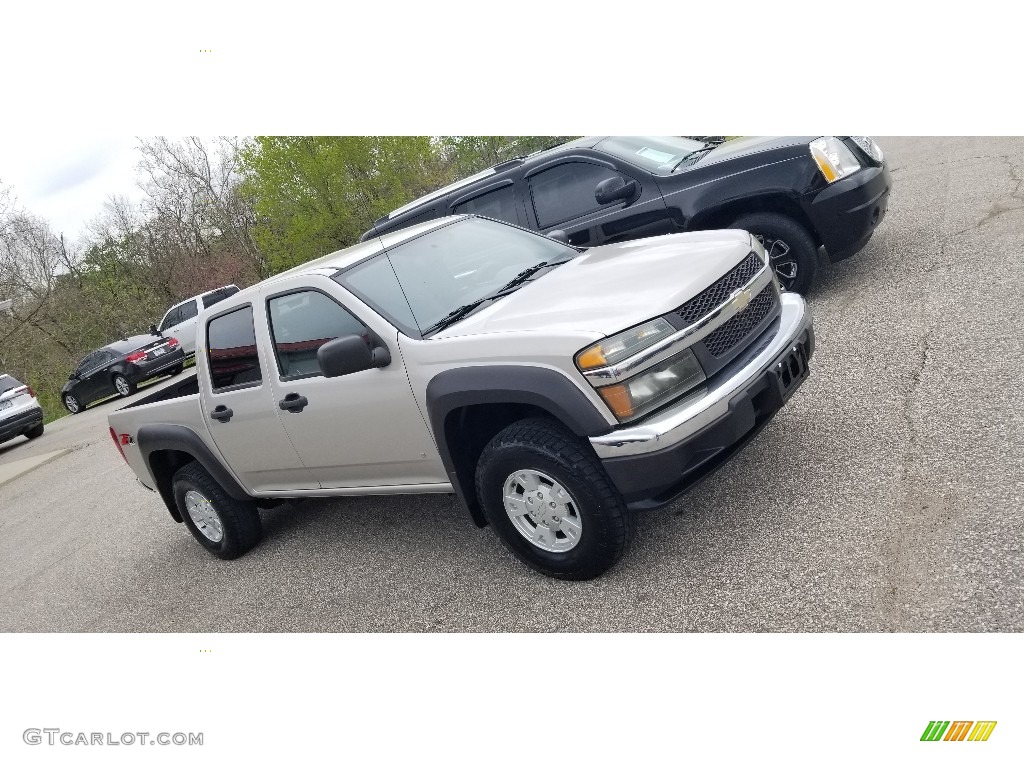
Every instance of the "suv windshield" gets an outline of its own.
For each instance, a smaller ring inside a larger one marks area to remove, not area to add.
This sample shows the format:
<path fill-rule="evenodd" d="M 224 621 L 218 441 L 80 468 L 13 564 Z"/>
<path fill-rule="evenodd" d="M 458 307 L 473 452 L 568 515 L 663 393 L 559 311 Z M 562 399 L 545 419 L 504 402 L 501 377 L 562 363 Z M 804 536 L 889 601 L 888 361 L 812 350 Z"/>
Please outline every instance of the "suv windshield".
<path fill-rule="evenodd" d="M 504 295 L 544 273 L 536 267 L 553 266 L 579 255 L 577 250 L 552 239 L 487 219 L 473 217 L 457 221 L 400 244 L 336 275 L 335 279 L 372 306 L 407 334 L 427 335 L 465 316 L 497 294 Z"/>
<path fill-rule="evenodd" d="M 681 137 L 621 136 L 606 139 L 598 143 L 595 148 L 621 159 L 635 164 L 651 172 L 659 174 L 668 174 L 688 155 L 705 147 L 707 143 Z"/>

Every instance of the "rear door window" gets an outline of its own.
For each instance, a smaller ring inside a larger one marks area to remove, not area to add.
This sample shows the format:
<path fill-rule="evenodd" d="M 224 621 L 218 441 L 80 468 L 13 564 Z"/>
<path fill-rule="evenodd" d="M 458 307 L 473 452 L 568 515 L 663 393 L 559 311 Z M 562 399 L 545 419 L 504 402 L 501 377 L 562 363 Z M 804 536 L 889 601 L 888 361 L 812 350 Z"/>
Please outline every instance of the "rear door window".
<path fill-rule="evenodd" d="M 215 290 L 202 296 L 202 304 L 205 309 L 221 301 L 238 292 L 239 288 L 232 286 Z"/>
<path fill-rule="evenodd" d="M 255 337 L 252 306 L 245 306 L 209 321 L 207 335 L 207 352 L 211 381 L 214 391 L 260 385 L 262 378 Z"/>
<path fill-rule="evenodd" d="M 509 185 L 503 188 L 486 193 L 453 207 L 456 214 L 476 214 L 515 224 L 519 223 L 517 213 L 513 186 Z"/>
<path fill-rule="evenodd" d="M 326 295 L 316 291 L 302 291 L 272 298 L 268 302 L 271 331 L 279 369 L 282 379 L 287 379 L 319 375 L 321 371 L 317 357 L 317 350 L 325 343 L 341 336 L 350 335 L 360 335 L 369 343 L 369 331 L 366 326 L 340 305 Z"/>

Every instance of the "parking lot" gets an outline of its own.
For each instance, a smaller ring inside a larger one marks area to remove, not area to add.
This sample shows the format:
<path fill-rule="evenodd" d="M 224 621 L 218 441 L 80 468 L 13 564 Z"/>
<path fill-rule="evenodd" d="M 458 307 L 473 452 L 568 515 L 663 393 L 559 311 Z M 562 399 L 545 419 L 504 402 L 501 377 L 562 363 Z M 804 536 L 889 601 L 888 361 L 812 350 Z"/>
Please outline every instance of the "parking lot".
<path fill-rule="evenodd" d="M 47 425 L 43 437 L 0 444 L 0 466 L 66 448 L 69 452 L 0 486 L 0 631 L 1011 631 L 1024 629 L 1024 382 L 1024 307 L 1018 295 L 1024 283 L 1024 139 L 880 138 L 895 182 L 887 218 L 863 252 L 821 272 L 811 300 L 818 342 L 809 381 L 751 445 L 724 469 L 668 508 L 641 516 L 634 545 L 616 569 L 592 583 L 566 583 L 543 578 L 508 555 L 492 531 L 474 527 L 449 496 L 309 500 L 264 511 L 264 544 L 237 561 L 211 558 L 169 515 L 158 496 L 140 487 L 111 444 L 105 417 L 125 401 L 111 401 Z"/>

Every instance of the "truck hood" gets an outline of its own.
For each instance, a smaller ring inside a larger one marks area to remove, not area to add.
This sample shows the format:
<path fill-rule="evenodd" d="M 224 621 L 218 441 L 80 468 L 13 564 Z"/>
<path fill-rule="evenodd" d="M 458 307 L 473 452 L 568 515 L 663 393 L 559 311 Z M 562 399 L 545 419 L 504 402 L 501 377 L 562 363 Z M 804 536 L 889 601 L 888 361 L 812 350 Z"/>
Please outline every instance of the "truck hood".
<path fill-rule="evenodd" d="M 591 248 L 571 261 L 546 272 L 517 291 L 444 330 L 433 338 L 445 338 L 484 333 L 518 332 L 536 330 L 551 332 L 565 331 L 594 333 L 601 337 L 613 334 L 677 308 L 714 282 L 749 254 L 752 248 L 749 234 L 740 230 L 716 230 L 662 236 Z"/>

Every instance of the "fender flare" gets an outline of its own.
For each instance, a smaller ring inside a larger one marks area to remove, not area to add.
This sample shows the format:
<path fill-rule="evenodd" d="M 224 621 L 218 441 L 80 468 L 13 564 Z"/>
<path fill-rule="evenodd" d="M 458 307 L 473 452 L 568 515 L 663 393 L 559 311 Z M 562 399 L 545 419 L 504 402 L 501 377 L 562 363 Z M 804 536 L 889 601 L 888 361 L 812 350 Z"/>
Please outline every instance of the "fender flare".
<path fill-rule="evenodd" d="M 476 497 L 475 478 L 471 472 L 459 474 L 453 446 L 449 438 L 449 415 L 466 406 L 492 404 L 518 404 L 538 407 L 551 414 L 575 434 L 582 437 L 601 434 L 614 428 L 575 383 L 564 374 L 553 369 L 524 365 L 482 365 L 456 368 L 443 371 L 430 380 L 426 389 L 426 406 L 430 424 L 444 467 L 460 502 L 478 526 L 483 527 L 487 521 Z"/>
<path fill-rule="evenodd" d="M 172 516 L 178 522 L 182 522 L 171 489 L 171 479 L 152 466 L 152 454 L 158 451 L 169 450 L 182 452 L 192 456 L 231 497 L 244 501 L 254 500 L 241 486 L 202 440 L 196 432 L 184 426 L 164 424 L 142 425 L 136 436 L 136 441 L 148 471 L 156 482 L 158 490 Z"/>

